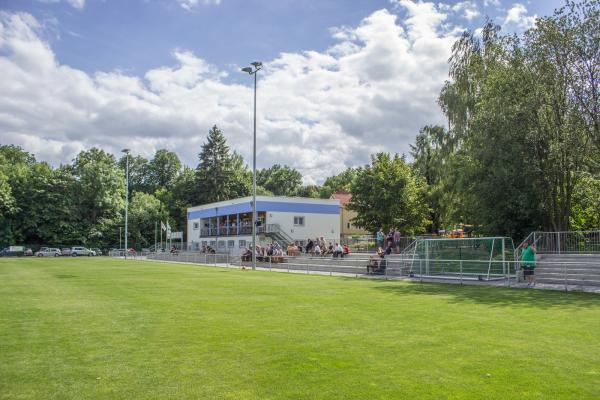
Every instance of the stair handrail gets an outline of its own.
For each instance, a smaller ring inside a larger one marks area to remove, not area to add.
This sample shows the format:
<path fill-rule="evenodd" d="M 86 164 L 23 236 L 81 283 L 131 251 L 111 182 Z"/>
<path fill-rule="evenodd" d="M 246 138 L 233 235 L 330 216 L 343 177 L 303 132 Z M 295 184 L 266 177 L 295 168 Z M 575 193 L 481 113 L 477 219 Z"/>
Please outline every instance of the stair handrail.
<path fill-rule="evenodd" d="M 283 230 L 281 228 L 279 224 L 273 223 L 275 224 L 267 224 L 265 227 L 265 233 L 272 233 L 280 235 L 284 240 L 288 242 L 288 244 L 292 244 L 296 241 Z"/>

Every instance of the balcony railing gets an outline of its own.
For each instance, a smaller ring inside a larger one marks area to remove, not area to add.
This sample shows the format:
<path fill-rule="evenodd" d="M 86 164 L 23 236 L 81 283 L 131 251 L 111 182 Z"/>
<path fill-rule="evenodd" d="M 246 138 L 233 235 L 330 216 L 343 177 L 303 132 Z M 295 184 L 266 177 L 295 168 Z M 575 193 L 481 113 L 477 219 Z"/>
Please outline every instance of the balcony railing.
<path fill-rule="evenodd" d="M 232 236 L 247 235 L 252 235 L 252 225 L 245 225 L 243 226 L 222 227 L 218 228 L 215 227 L 211 228 L 202 228 L 200 231 L 200 237 Z M 257 234 L 268 233 L 273 233 L 282 232 L 281 228 L 279 224 L 265 224 L 263 225 L 257 226 L 256 232 Z"/>
<path fill-rule="evenodd" d="M 202 228 L 200 231 L 200 237 L 232 236 L 247 235 L 252 235 L 252 226 L 246 226 L 221 227 L 219 228 L 214 227 L 212 228 Z M 258 226 L 256 231 L 258 235 L 265 232 L 265 226 Z"/>

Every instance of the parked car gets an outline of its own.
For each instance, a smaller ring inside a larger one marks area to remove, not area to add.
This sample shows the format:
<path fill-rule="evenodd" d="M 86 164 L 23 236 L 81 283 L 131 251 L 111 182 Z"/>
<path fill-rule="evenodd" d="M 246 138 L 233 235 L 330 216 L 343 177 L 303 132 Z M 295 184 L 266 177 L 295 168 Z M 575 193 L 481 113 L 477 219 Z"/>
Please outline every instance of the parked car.
<path fill-rule="evenodd" d="M 0 256 L 3 257 L 7 257 L 22 256 L 24 252 L 20 251 L 14 251 L 9 248 L 5 248 L 0 251 Z"/>
<path fill-rule="evenodd" d="M 71 256 L 94 256 L 95 254 L 93 251 L 87 248 L 83 247 L 72 247 L 71 250 Z"/>
<path fill-rule="evenodd" d="M 21 257 L 19 256 L 24 256 L 25 250 L 26 250 L 24 246 L 10 246 L 6 248 L 5 248 L 1 251 L 0 252 L 0 256 L 10 256 L 14 257 L 16 256 Z"/>
<path fill-rule="evenodd" d="M 31 248 L 26 248 L 24 252 L 24 256 L 33 256 L 34 254 Z"/>
<path fill-rule="evenodd" d="M 104 254 L 103 253 L 101 249 L 97 248 L 93 248 L 90 250 L 94 251 L 94 252 L 96 256 L 100 256 Z"/>
<path fill-rule="evenodd" d="M 62 248 L 61 251 L 62 255 L 65 256 L 71 256 L 71 248 Z"/>
<path fill-rule="evenodd" d="M 51 248 L 43 247 L 39 251 L 35 253 L 35 256 L 42 257 L 56 257 L 61 255 L 61 253 L 60 249 L 56 248 Z"/>

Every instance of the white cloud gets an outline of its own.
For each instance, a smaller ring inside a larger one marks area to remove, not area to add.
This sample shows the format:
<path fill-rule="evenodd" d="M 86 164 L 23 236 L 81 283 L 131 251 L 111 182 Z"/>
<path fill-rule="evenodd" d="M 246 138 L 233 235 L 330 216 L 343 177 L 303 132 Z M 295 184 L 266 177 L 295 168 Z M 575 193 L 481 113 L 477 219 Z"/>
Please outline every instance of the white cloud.
<path fill-rule="evenodd" d="M 472 20 L 480 15 L 477 5 L 472 1 L 464 1 L 457 3 L 453 7 L 452 5 L 452 10 L 458 13 L 461 13 L 461 16 L 469 21 Z"/>
<path fill-rule="evenodd" d="M 73 7 L 81 10 L 82 9 L 85 7 L 85 0 L 67 0 L 68 3 Z"/>
<path fill-rule="evenodd" d="M 529 16 L 527 14 L 527 9 L 524 4 L 519 3 L 515 3 L 508 11 L 503 23 L 506 26 L 516 28 L 523 30 L 529 29 L 535 25 L 535 20 L 537 19 L 537 15 Z"/>
<path fill-rule="evenodd" d="M 221 0 L 176 0 L 179 5 L 183 8 L 187 10 L 191 10 L 196 7 L 200 4 L 209 5 L 219 5 L 221 2 Z"/>
<path fill-rule="evenodd" d="M 258 94 L 258 167 L 266 167 L 278 162 L 301 170 L 307 183 L 318 182 L 346 167 L 367 163 L 370 154 L 377 151 L 408 152 L 416 133 L 425 124 L 445 122 L 435 102 L 448 72 L 447 59 L 458 32 L 445 26 L 447 15 L 432 3 L 401 0 L 396 3 L 406 15 L 404 22 L 387 10 L 375 11 L 356 27 L 344 27 L 331 32 L 339 42 L 324 52 L 283 53 L 273 60 L 265 60 L 265 69 L 259 73 Z M 90 75 L 59 62 L 48 44 L 41 38 L 39 22 L 28 14 L 0 13 L 0 122 L 1 142 L 20 145 L 40 158 L 54 163 L 70 161 L 81 149 L 98 146 L 117 154 L 125 144 L 137 154 L 151 156 L 156 149 L 165 147 L 175 150 L 188 165 L 194 165 L 209 128 L 216 123 L 224 132 L 232 148 L 240 152 L 246 160 L 251 160 L 252 120 L 252 91 L 249 78 L 246 86 L 228 82 L 227 73 L 187 50 L 178 49 L 173 52 L 174 64 L 150 70 L 140 77 L 115 71 L 100 72 Z"/>
<path fill-rule="evenodd" d="M 85 6 L 85 0 L 66 0 L 67 3 L 71 5 L 71 6 L 80 10 L 82 10 Z M 62 0 L 37 0 L 38 2 L 49 3 L 58 3 Z"/>
<path fill-rule="evenodd" d="M 484 0 L 484 2 L 483 2 L 485 7 L 491 6 L 498 7 L 500 6 L 500 0 Z"/>

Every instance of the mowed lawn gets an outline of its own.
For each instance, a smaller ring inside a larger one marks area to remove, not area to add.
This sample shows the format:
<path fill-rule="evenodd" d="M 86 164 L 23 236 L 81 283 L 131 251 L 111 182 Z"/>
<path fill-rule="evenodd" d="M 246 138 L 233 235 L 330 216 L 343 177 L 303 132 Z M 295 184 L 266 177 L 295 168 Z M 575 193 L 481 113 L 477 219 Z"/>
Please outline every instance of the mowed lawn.
<path fill-rule="evenodd" d="M 592 294 L 401 282 L 248 271 L 221 268 L 96 258 L 63 258 L 55 259 L 0 259 L 0 399 L 487 399 L 600 399 L 600 296 Z"/>

